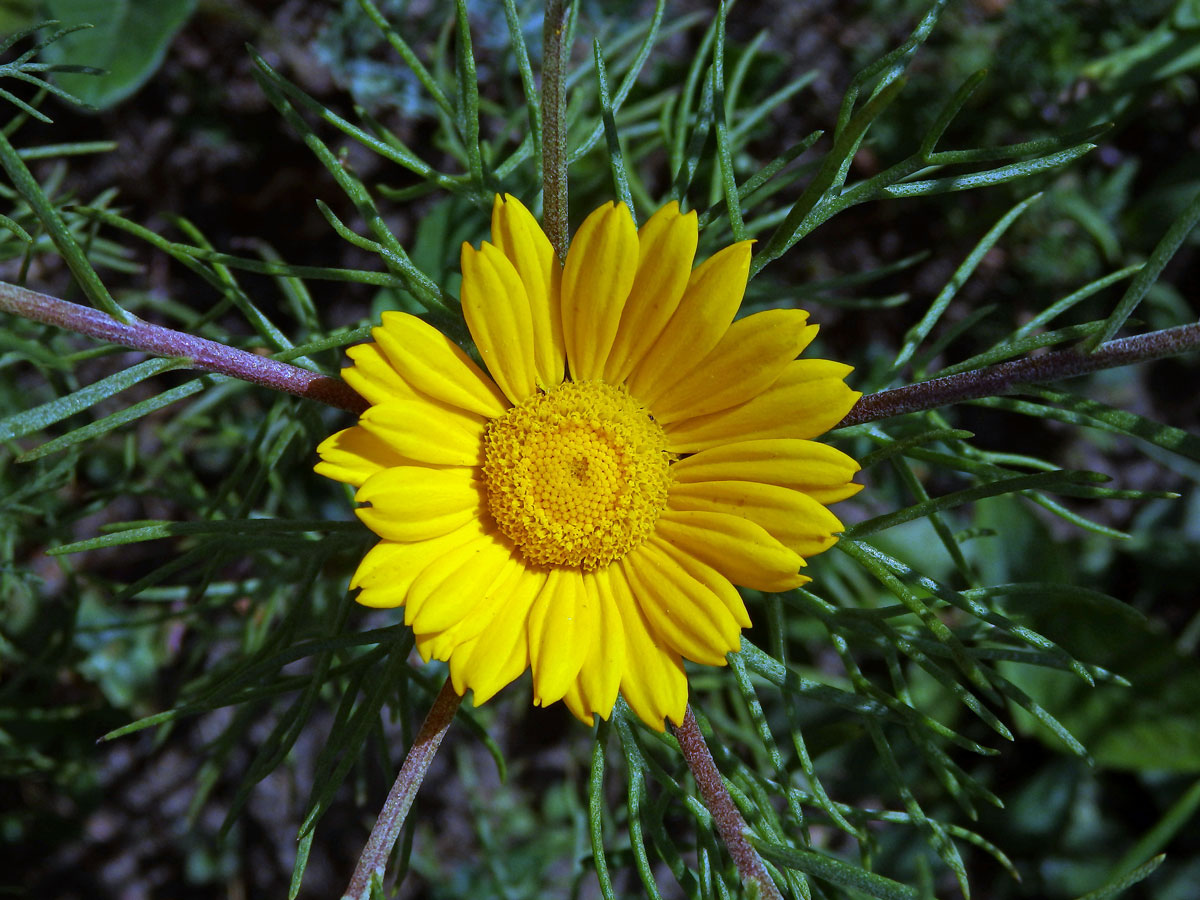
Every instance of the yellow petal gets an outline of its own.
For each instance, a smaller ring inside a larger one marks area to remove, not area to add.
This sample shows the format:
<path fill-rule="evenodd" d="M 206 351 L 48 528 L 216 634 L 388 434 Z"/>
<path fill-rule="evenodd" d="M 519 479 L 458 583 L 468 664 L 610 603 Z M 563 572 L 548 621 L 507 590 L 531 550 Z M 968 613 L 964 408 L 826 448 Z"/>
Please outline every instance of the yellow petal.
<path fill-rule="evenodd" d="M 596 614 L 594 600 L 584 587 L 582 572 L 554 567 L 549 573 L 545 586 L 529 612 L 529 650 L 533 680 L 533 694 L 535 704 L 544 706 L 561 699 L 580 671 L 591 641 Z"/>
<path fill-rule="evenodd" d="M 431 657 L 445 660 L 459 646 L 476 637 L 493 626 L 498 616 L 507 614 L 513 592 L 526 570 L 525 562 L 517 553 L 511 553 L 500 571 L 480 592 L 476 603 L 453 624 L 443 630 L 422 634 L 423 642 Z"/>
<path fill-rule="evenodd" d="M 509 408 L 509 404 L 491 379 L 451 340 L 426 322 L 406 313 L 390 311 L 382 314 L 382 326 L 372 332 L 379 346 L 404 381 L 420 392 L 442 402 L 491 418 L 500 416 Z"/>
<path fill-rule="evenodd" d="M 400 541 L 427 540 L 450 532 L 482 514 L 482 490 L 471 469 L 459 468 L 437 469 L 419 466 L 401 466 L 383 470 L 367 480 L 356 494 L 356 501 L 372 503 L 371 507 L 358 508 L 356 512 L 368 528 L 383 538 Z"/>
<path fill-rule="evenodd" d="M 481 416 L 431 400 L 409 400 L 397 399 L 373 406 L 364 412 L 360 420 L 364 428 L 399 454 L 419 462 L 439 465 L 472 466 L 482 465 L 482 440 L 486 420 Z"/>
<path fill-rule="evenodd" d="M 705 586 L 720 600 L 741 629 L 749 628 L 752 623 L 741 594 L 728 578 L 707 564 L 679 550 L 656 535 L 652 535 L 647 541 L 671 558 L 693 578 Z"/>
<path fill-rule="evenodd" d="M 561 290 L 562 325 L 567 358 L 573 380 L 600 379 L 636 274 L 638 263 L 638 238 L 630 214 L 623 204 L 609 203 L 596 210 L 585 220 L 572 240 L 563 271 Z"/>
<path fill-rule="evenodd" d="M 477 537 L 480 532 L 477 522 L 473 521 L 447 534 L 426 541 L 406 542 L 381 541 L 365 555 L 351 581 L 350 587 L 361 589 L 355 600 L 361 605 L 374 608 L 394 608 L 405 604 L 409 588 L 418 575 L 428 566 L 440 557 Z"/>
<path fill-rule="evenodd" d="M 546 576 L 542 571 L 525 569 L 513 588 L 504 612 L 496 618 L 486 631 L 460 645 L 450 656 L 450 669 L 453 686 L 461 695 L 469 689 L 473 691 L 475 706 L 485 702 L 501 689 L 521 675 L 529 665 L 528 638 L 528 617 L 531 606 L 544 587 Z"/>
<path fill-rule="evenodd" d="M 661 732 L 665 730 L 664 719 L 669 719 L 677 725 L 682 724 L 688 693 L 686 678 L 680 654 L 656 641 L 642 610 L 635 600 L 621 562 L 607 568 L 610 593 L 621 619 L 625 635 L 625 664 L 619 689 L 629 706 L 649 727 Z"/>
<path fill-rule="evenodd" d="M 461 253 L 462 279 L 461 297 L 464 316 L 484 362 L 496 383 L 513 404 L 518 404 L 537 390 L 532 313 L 525 288 L 512 262 L 495 245 L 485 242 L 479 251 L 464 242 Z"/>
<path fill-rule="evenodd" d="M 622 565 L 639 606 L 657 636 L 685 658 L 709 665 L 722 665 L 726 663 L 725 654 L 740 647 L 740 628 L 720 598 L 692 576 L 673 558 L 648 541 L 623 558 Z"/>
<path fill-rule="evenodd" d="M 758 313 L 734 322 L 713 350 L 674 383 L 657 396 L 643 398 L 652 408 L 656 420 L 662 424 L 703 415 L 732 407 L 760 394 L 777 380 L 785 369 L 814 338 L 818 328 L 806 324 L 808 312 L 791 309 L 776 309 Z"/>
<path fill-rule="evenodd" d="M 689 369 L 716 346 L 729 327 L 740 305 L 745 290 L 750 260 L 750 241 L 743 241 L 725 248 L 704 262 L 692 272 L 685 292 L 673 316 L 628 380 L 631 393 L 645 403 L 675 381 L 680 371 Z"/>
<path fill-rule="evenodd" d="M 618 692 L 625 663 L 625 647 L 624 628 L 608 584 L 607 570 L 602 569 L 583 575 L 583 585 L 596 611 L 595 625 L 588 654 L 577 678 L 563 699 L 575 715 L 591 725 L 593 712 L 608 720 Z"/>
<path fill-rule="evenodd" d="M 714 568 L 735 584 L 759 590 L 775 592 L 791 589 L 811 580 L 797 572 L 805 564 L 803 558 L 783 545 L 760 526 L 746 519 L 722 513 L 703 511 L 678 511 L 670 508 L 661 515 L 656 526 L 656 536 L 678 550 Z"/>
<path fill-rule="evenodd" d="M 357 486 L 362 485 L 369 477 L 386 468 L 412 462 L 360 426 L 353 426 L 336 433 L 325 439 L 316 449 L 321 461 L 313 468 L 317 473 L 338 481 Z"/>
<path fill-rule="evenodd" d="M 861 394 L 849 389 L 843 380 L 853 367 L 827 360 L 814 359 L 792 361 L 773 385 L 755 398 L 726 410 L 665 425 L 669 449 L 677 453 L 693 453 L 724 443 L 783 438 L 808 439 L 822 434 L 843 419 Z"/>
<path fill-rule="evenodd" d="M 341 375 L 352 388 L 371 404 L 381 403 L 394 398 L 412 398 L 418 393 L 402 378 L 377 343 L 367 343 L 350 347 L 346 354 L 353 361 L 353 365 L 342 370 Z"/>
<path fill-rule="evenodd" d="M 512 561 L 512 549 L 493 534 L 483 534 L 469 542 L 444 554 L 424 569 L 410 587 L 406 604 L 405 622 L 418 634 L 429 634 L 444 631 L 456 625 L 478 605 L 490 586 L 495 584 Z"/>
<path fill-rule="evenodd" d="M 492 216 L 492 241 L 512 263 L 525 289 L 530 308 L 537 376 L 543 388 L 562 383 L 564 369 L 564 353 L 559 298 L 558 294 L 561 268 L 550 242 L 533 216 L 517 198 L 507 195 L 495 197 Z"/>
<path fill-rule="evenodd" d="M 805 493 L 772 485 L 742 481 L 715 481 L 688 484 L 679 482 L 671 488 L 669 503 L 671 510 L 701 510 L 724 513 L 744 518 L 760 526 L 785 546 L 806 557 L 821 553 L 836 543 L 835 534 L 844 530 L 841 522 L 824 506 Z"/>
<path fill-rule="evenodd" d="M 671 466 L 672 475 L 677 483 L 696 483 L 708 481 L 746 481 L 772 484 L 805 492 L 821 503 L 828 504 L 847 498 L 861 490 L 862 485 L 849 481 L 861 466 L 852 458 L 830 446 L 807 440 L 776 439 L 745 441 L 718 445 L 679 460 Z"/>
<path fill-rule="evenodd" d="M 656 212 L 638 231 L 639 252 L 637 274 L 621 317 L 617 335 L 604 366 L 603 379 L 613 384 L 623 383 L 654 343 L 678 306 L 690 277 L 698 238 L 697 217 L 695 210 L 681 216 L 677 202 L 671 202 Z"/>
<path fill-rule="evenodd" d="M 594 712 L 590 703 L 583 695 L 580 682 L 577 678 L 571 685 L 563 696 L 562 701 L 569 711 L 588 726 L 594 725 Z"/>

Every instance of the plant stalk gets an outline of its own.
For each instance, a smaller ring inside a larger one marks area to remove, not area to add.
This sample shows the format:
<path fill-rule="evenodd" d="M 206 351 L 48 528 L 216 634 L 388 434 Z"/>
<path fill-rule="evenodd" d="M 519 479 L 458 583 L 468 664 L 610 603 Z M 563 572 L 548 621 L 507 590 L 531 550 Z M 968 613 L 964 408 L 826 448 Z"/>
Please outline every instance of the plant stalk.
<path fill-rule="evenodd" d="M 360 415 L 368 404 L 341 379 L 326 376 L 277 360 L 132 318 L 130 323 L 121 323 L 101 311 L 0 282 L 0 310 L 106 341 L 164 357 L 186 359 L 194 369 L 226 375 L 324 403 Z M 837 427 L 845 427 L 986 397 L 1018 392 L 1023 386 L 1052 382 L 1105 369 L 1179 355 L 1200 349 L 1200 322 L 1105 342 L 1090 354 L 1074 350 L 1055 351 L 863 396 Z"/>
<path fill-rule="evenodd" d="M 763 900 L 782 900 L 781 894 L 768 872 L 762 859 L 745 837 L 748 826 L 727 790 L 689 705 L 680 726 L 671 726 L 674 735 L 678 741 L 683 755 L 695 779 L 705 805 L 712 816 L 719 833 L 736 865 L 743 884 L 755 883 Z"/>
<path fill-rule="evenodd" d="M 1056 351 L 875 393 L 862 397 L 837 427 L 856 425 L 904 414 L 923 411 L 970 400 L 1013 393 L 1028 385 L 1052 382 L 1105 369 L 1173 356 L 1200 349 L 1200 322 L 1102 343 L 1092 354 L 1072 350 Z"/>
<path fill-rule="evenodd" d="M 453 690 L 451 680 L 447 677 L 405 759 L 361 855 L 342 900 L 370 900 L 373 881 L 382 884 L 388 860 L 403 827 L 418 790 L 463 698 Z"/>
<path fill-rule="evenodd" d="M 543 33 L 543 62 L 541 103 L 542 137 L 543 227 L 560 261 L 566 258 L 569 236 L 568 209 L 566 109 L 565 90 L 566 86 L 567 48 L 566 36 L 568 5 L 562 0 L 546 0 Z"/>
<path fill-rule="evenodd" d="M 149 352 L 157 356 L 187 360 L 192 368 L 229 376 L 331 405 L 358 414 L 366 409 L 367 403 L 341 379 L 323 375 L 280 361 L 146 322 L 128 313 L 129 322 L 121 322 L 102 311 L 9 284 L 0 282 L 0 310 L 79 333 L 103 341 Z"/>

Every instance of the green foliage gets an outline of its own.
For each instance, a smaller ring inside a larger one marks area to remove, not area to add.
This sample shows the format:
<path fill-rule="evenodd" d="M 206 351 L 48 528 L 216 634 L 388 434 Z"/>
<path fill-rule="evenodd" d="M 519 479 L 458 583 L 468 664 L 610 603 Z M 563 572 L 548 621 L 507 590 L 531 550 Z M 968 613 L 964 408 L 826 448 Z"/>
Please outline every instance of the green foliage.
<path fill-rule="evenodd" d="M 80 100 L 98 109 L 108 108 L 128 98 L 144 85 L 161 64 L 169 44 L 194 11 L 196 0 L 41 0 L 45 15 L 72 25 L 88 25 L 87 29 L 74 32 L 47 50 L 47 58 L 52 62 L 84 63 L 104 72 L 98 78 L 66 73 L 57 76 L 61 86 Z"/>
<path fill-rule="evenodd" d="M 1148 876 L 1166 898 L 1194 884 L 1195 865 L 1156 855 L 1195 820 L 1200 737 L 1199 620 L 1174 585 L 1195 583 L 1197 437 L 1156 420 L 1114 382 L 1099 377 L 1070 391 L 1042 388 L 839 430 L 832 439 L 861 460 L 868 489 L 849 508 L 844 539 L 811 565 L 812 585 L 778 596 L 747 591 L 756 624 L 727 668 L 691 670 L 693 707 L 755 843 L 789 897 L 943 897 L 994 875 L 990 896 L 1117 897 Z M 1194 176 L 1168 217 L 1140 209 L 1130 173 L 1093 162 L 1114 121 L 1137 122 L 1137 98 L 1195 75 L 1192 5 L 1127 22 L 1112 3 L 1094 29 L 1054 5 L 1017 2 L 1008 21 L 939 31 L 942 2 L 912 13 L 913 29 L 885 46 L 882 29 L 822 127 L 780 148 L 771 125 L 814 83 L 761 35 L 739 43 L 725 14 L 672 17 L 661 3 L 634 24 L 581 4 L 571 21 L 578 44 L 568 76 L 572 213 L 619 196 L 642 218 L 670 198 L 701 212 L 701 254 L 744 236 L 758 240 L 746 309 L 800 303 L 855 337 L 856 317 L 891 316 L 852 351 L 858 388 L 871 391 L 1113 336 L 1135 314 L 1164 327 L 1190 318 L 1162 281 L 1200 215 Z M 445 670 L 410 664 L 411 636 L 396 617 L 362 611 L 346 593 L 347 576 L 372 539 L 351 516 L 349 493 L 312 475 L 313 449 L 345 417 L 232 379 L 181 373 L 186 361 L 132 359 L 15 319 L 0 332 L 2 604 L 0 631 L 0 773 L 39 777 L 79 796 L 94 788 L 91 740 L 170 742 L 198 719 L 210 727 L 187 818 L 220 808 L 227 838 L 262 783 L 281 771 L 304 772 L 290 897 L 301 896 L 313 850 L 332 839 L 326 818 L 352 787 L 361 807 L 374 809 Z M 363 0 L 337 9 L 320 45 L 344 61 L 387 48 L 387 97 L 427 129 L 418 142 L 382 112 L 372 85 L 353 81 L 354 113 L 331 108 L 252 49 L 249 56 L 262 93 L 345 196 L 316 200 L 356 265 L 323 246 L 301 263 L 217 246 L 183 218 L 159 234 L 117 210 L 108 194 L 82 202 L 61 188 L 65 170 L 28 162 L 98 150 L 94 145 L 20 147 L 15 126 L 0 134 L 2 256 L 23 280 L 34 263 L 61 258 L 91 303 L 117 316 L 148 315 L 171 326 L 333 375 L 383 307 L 418 311 L 471 349 L 455 295 L 458 244 L 484 238 L 492 194 L 508 190 L 538 207 L 541 128 L 530 8 L 514 2 L 484 10 L 461 1 L 407 28 L 392 5 Z M 419 811 L 400 851 L 399 870 L 424 877 L 431 896 L 552 896 L 598 885 L 601 896 L 737 896 L 741 886 L 671 737 L 647 731 L 622 704 L 590 735 L 572 723 L 561 777 L 546 787 L 505 736 L 525 721 L 525 687 L 513 687 L 482 709 L 460 712 L 443 806 L 464 805 L 476 844 L 447 862 Z M 919 249 L 944 263 L 927 308 L 903 316 L 920 255 L 799 280 L 795 260 L 830 227 L 944 203 L 946 229 Z M 128 3 L 89 36 L 97 56 L 59 42 L 60 59 L 122 67 L 77 95 L 103 106 L 137 89 L 191 5 Z M 199 305 L 108 288 L 134 250 L 172 259 Z M 1019 77 L 1042 88 L 1085 74 L 1098 86 L 1088 102 L 1032 129 Z M 1088 793 L 1111 770 L 1136 779 L 1149 821 L 1141 837 Z M 324 299 L 346 284 L 377 290 L 371 317 L 340 326 Z M 1028 317 L 1011 294 L 981 302 L 977 283 L 1006 252 Z M 1088 253 L 1017 253 L 1041 245 L 1048 222 Z M 1040 740 L 1041 767 L 1013 781 L 1011 758 Z M 24 55 L 0 71 L 54 92 Z M 403 241 L 393 213 L 416 204 L 422 227 Z M 36 100 L 4 94 L 24 117 L 45 118 Z M 666 48 L 684 40 L 698 51 L 683 63 Z M 1132 457 L 1163 475 L 1130 479 Z M 1166 614 L 1188 620 L 1179 634 L 1162 628 Z"/>

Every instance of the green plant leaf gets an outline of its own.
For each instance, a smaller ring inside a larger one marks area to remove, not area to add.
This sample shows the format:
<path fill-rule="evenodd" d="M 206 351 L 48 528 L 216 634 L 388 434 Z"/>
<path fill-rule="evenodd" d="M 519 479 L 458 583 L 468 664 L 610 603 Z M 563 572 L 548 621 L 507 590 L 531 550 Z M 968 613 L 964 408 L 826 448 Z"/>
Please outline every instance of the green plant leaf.
<path fill-rule="evenodd" d="M 1032 696 L 1087 748 L 1099 766 L 1119 769 L 1200 772 L 1200 721 L 1194 712 L 1200 708 L 1200 665 L 1194 657 L 1182 654 L 1171 639 L 1134 614 L 1088 598 L 1063 594 L 1052 605 L 1020 595 L 1008 597 L 1006 605 L 1077 657 L 1095 662 L 1128 678 L 1132 687 L 1104 684 L 1091 689 L 1072 676 L 1042 668 L 1005 666 L 1007 676 Z"/>
<path fill-rule="evenodd" d="M 103 76 L 60 74 L 55 77 L 63 88 L 81 100 L 99 109 L 113 106 L 136 92 L 158 68 L 172 39 L 195 9 L 195 0 L 45 0 L 47 13 L 67 24 L 88 23 L 92 28 L 67 35 L 43 53 L 49 62 L 84 64 L 108 70 Z"/>

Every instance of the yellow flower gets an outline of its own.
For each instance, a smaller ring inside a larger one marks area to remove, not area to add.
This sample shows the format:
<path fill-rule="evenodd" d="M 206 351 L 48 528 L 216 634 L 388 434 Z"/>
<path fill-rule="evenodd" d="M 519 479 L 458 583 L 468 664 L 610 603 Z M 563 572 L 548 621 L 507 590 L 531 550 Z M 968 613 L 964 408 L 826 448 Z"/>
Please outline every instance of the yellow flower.
<path fill-rule="evenodd" d="M 493 204 L 492 243 L 462 247 L 462 307 L 488 375 L 448 338 L 415 316 L 390 311 L 373 333 L 376 342 L 353 347 L 344 377 L 371 405 L 357 424 L 322 442 L 317 472 L 358 487 L 359 517 L 382 540 L 366 554 L 351 583 L 367 607 L 401 607 L 423 658 L 447 660 L 454 688 L 482 703 L 531 667 L 534 702 L 545 705 L 561 699 L 583 721 L 609 717 L 618 692 L 653 729 L 681 722 L 688 697 L 682 659 L 722 666 L 751 621 L 735 585 L 766 591 L 785 591 L 806 582 L 804 558 L 829 549 L 843 526 L 825 505 L 855 494 L 855 461 L 814 439 L 842 419 L 859 396 L 843 383 L 851 367 L 821 359 L 796 360 L 818 331 L 801 310 L 775 308 L 734 321 L 747 282 L 750 242 L 731 245 L 693 269 L 698 233 L 696 215 L 669 204 L 637 230 L 626 207 L 610 203 L 593 212 L 579 228 L 563 266 L 531 213 L 508 195 Z"/>

